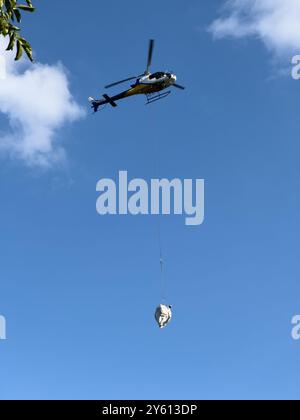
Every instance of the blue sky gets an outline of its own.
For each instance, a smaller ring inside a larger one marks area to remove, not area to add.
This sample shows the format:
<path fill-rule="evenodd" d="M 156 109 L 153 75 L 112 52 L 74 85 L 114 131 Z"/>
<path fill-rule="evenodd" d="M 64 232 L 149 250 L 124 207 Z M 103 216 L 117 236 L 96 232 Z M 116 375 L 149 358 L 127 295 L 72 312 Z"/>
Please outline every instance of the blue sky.
<path fill-rule="evenodd" d="M 22 160 L 2 154 L 0 169 L 0 256 L 0 313 L 6 317 L 8 339 L 0 342 L 0 398 L 9 399 L 299 399 L 300 343 L 291 340 L 291 318 L 300 311 L 299 260 L 299 191 L 300 183 L 298 127 L 299 82 L 276 75 L 300 49 L 281 60 L 260 39 L 250 38 L 217 40 L 206 30 L 218 16 L 223 2 L 218 0 L 163 3 L 158 8 L 133 0 L 129 4 L 121 1 L 100 2 L 92 1 L 82 10 L 81 2 L 39 2 L 36 15 L 24 18 L 25 34 L 32 41 L 38 62 L 54 65 L 59 61 L 66 67 L 74 100 L 85 108 L 88 95 L 101 96 L 104 84 L 144 71 L 149 37 L 157 40 L 152 70 L 174 69 L 186 91 L 174 91 L 169 99 L 146 108 L 142 97 L 129 99 L 114 110 L 108 108 L 95 116 L 88 115 L 57 130 L 54 141 L 65 148 L 66 162 L 48 169 L 26 165 Z M 130 178 L 140 177 L 149 180 L 157 175 L 157 158 L 160 163 L 159 177 L 204 178 L 206 182 L 206 220 L 203 226 L 187 228 L 182 217 L 164 217 L 161 221 L 169 300 L 174 305 L 174 319 L 167 329 L 159 331 L 152 315 L 160 299 L 159 255 L 155 217 L 99 217 L 95 210 L 97 181 L 102 177 L 116 178 L 119 170 L 128 170 Z M 0 132 L 7 131 L 7 117 L 0 115 Z M 41 98 L 41 108 L 48 98 Z"/>

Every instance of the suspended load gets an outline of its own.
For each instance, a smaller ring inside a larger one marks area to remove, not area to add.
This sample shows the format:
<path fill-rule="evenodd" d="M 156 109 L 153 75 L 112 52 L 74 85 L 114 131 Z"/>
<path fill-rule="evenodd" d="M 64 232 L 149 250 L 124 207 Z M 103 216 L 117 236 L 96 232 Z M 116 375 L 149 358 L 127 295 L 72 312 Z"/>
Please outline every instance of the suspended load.
<path fill-rule="evenodd" d="M 172 318 L 172 306 L 168 306 L 161 304 L 156 310 L 155 314 L 155 318 L 158 324 L 161 329 L 165 328 L 171 320 Z"/>

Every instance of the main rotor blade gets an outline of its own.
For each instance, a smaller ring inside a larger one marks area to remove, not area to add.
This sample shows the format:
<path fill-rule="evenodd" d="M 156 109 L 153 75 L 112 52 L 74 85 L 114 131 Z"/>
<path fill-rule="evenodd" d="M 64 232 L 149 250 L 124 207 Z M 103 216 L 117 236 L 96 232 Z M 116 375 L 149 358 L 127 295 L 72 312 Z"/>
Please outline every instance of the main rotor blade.
<path fill-rule="evenodd" d="M 173 84 L 173 86 L 179 89 L 183 90 L 187 89 L 185 87 L 178 84 Z"/>
<path fill-rule="evenodd" d="M 152 63 L 153 52 L 155 44 L 155 41 L 152 39 L 151 39 L 149 44 L 148 59 L 147 64 L 146 73 L 149 73 L 150 67 Z"/>
<path fill-rule="evenodd" d="M 104 87 L 107 89 L 118 85 L 132 80 L 137 79 L 137 77 L 135 76 L 128 78 L 124 80 L 119 81 L 108 85 Z"/>

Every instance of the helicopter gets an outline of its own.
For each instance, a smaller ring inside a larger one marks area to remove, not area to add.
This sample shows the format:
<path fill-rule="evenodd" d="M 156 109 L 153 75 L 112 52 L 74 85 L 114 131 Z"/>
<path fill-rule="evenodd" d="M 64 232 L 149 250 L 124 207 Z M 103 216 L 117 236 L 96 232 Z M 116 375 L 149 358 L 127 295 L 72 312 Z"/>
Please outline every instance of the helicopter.
<path fill-rule="evenodd" d="M 182 90 L 186 87 L 177 84 L 177 76 L 172 72 L 164 72 L 160 71 L 155 73 L 150 73 L 150 68 L 152 64 L 153 53 L 155 44 L 155 42 L 152 38 L 149 43 L 147 66 L 145 72 L 138 76 L 134 76 L 105 86 L 105 90 L 133 80 L 137 81 L 127 90 L 119 94 L 112 97 L 106 94 L 102 95 L 104 99 L 97 100 L 92 97 L 88 98 L 91 106 L 96 113 L 100 107 L 108 104 L 115 108 L 117 105 L 117 101 L 136 95 L 146 95 L 147 99 L 147 105 L 165 98 L 171 94 L 171 90 L 165 92 L 161 92 L 171 87 L 174 87 Z"/>

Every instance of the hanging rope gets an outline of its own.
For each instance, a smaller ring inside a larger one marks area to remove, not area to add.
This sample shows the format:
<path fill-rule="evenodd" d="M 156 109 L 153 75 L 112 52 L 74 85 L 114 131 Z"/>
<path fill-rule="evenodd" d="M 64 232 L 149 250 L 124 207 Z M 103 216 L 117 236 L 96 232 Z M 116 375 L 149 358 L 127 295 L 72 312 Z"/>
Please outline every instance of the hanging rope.
<path fill-rule="evenodd" d="M 161 297 L 162 303 L 166 304 L 167 298 L 167 284 L 165 272 L 165 263 L 163 249 L 162 239 L 161 218 L 162 216 L 159 214 L 157 217 L 157 229 L 159 249 L 159 256 L 160 272 L 161 292 Z M 159 146 L 158 142 L 159 140 L 156 136 L 155 141 L 155 147 L 156 163 L 155 161 L 156 166 L 155 170 L 157 175 L 158 180 L 160 177 L 160 153 Z"/>
<path fill-rule="evenodd" d="M 165 272 L 164 268 L 165 262 L 163 254 L 162 240 L 161 229 L 160 217 L 159 215 L 157 220 L 158 236 L 159 249 L 160 265 L 161 285 L 161 295 L 162 303 L 166 303 L 167 295 L 166 297 L 167 291 L 167 286 Z"/>

